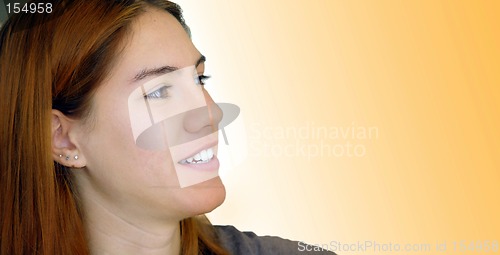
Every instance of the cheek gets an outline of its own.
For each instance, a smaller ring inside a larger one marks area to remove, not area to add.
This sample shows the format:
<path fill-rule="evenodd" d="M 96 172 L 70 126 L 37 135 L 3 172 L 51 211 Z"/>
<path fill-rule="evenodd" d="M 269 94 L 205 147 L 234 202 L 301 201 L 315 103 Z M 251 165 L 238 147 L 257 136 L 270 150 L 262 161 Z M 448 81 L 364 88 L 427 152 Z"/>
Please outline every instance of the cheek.
<path fill-rule="evenodd" d="M 177 176 L 168 152 L 153 152 L 142 150 L 129 143 L 125 143 L 119 139 L 113 139 L 118 137 L 119 132 L 115 132 L 106 142 L 103 142 L 103 147 L 93 151 L 91 155 L 92 164 L 89 164 L 86 174 L 90 182 L 90 187 L 103 197 L 110 203 L 115 204 L 126 209 L 136 208 L 149 208 L 147 211 L 151 213 L 155 212 L 160 215 L 166 211 L 170 210 L 170 206 L 176 203 L 176 195 L 173 191 L 178 189 L 179 185 Z M 113 146 L 112 140 L 116 142 Z M 124 145 L 122 147 L 115 145 Z"/>
<path fill-rule="evenodd" d="M 136 176 L 135 175 L 133 181 L 142 180 L 143 187 L 152 188 L 178 188 L 179 184 L 178 180 L 172 159 L 169 151 L 155 152 L 140 150 L 137 157 L 134 162 L 137 168 L 134 172 Z"/>
<path fill-rule="evenodd" d="M 128 114 L 128 109 L 124 109 L 117 107 L 103 105 L 96 109 L 95 127 L 86 135 L 86 142 L 82 147 L 84 151 L 87 162 L 88 173 L 94 182 L 109 192 L 137 193 L 138 189 L 143 189 L 149 187 L 177 187 L 179 186 L 169 150 L 161 151 L 148 151 L 140 148 L 136 145 L 133 137 Z M 108 111 L 99 111 L 99 109 L 113 109 Z"/>

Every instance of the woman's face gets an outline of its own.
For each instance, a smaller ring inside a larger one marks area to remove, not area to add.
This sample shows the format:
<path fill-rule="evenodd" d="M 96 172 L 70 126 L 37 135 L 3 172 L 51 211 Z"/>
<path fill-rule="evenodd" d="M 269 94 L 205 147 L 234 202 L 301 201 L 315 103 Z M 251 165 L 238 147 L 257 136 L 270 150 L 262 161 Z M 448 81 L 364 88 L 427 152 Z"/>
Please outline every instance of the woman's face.
<path fill-rule="evenodd" d="M 77 133 L 77 147 L 81 160 L 85 161 L 86 169 L 74 170 L 79 191 L 82 195 L 110 207 L 114 212 L 132 214 L 155 219 L 179 219 L 211 211 L 222 203 L 225 197 L 225 189 L 217 174 L 218 162 L 215 156 L 211 159 L 211 151 L 217 152 L 217 136 L 216 127 L 221 117 L 220 110 L 214 107 L 212 99 L 200 84 L 196 84 L 198 75 L 202 75 L 204 71 L 204 60 L 179 22 L 167 12 L 151 8 L 135 20 L 123 51 L 119 53 L 118 61 L 113 66 L 111 74 L 99 88 L 93 99 L 91 123 L 82 124 Z M 156 148 L 154 142 L 166 140 L 168 147 Z M 193 163 L 201 154 L 204 160 L 200 163 Z M 174 72 L 171 67 L 178 69 Z"/>

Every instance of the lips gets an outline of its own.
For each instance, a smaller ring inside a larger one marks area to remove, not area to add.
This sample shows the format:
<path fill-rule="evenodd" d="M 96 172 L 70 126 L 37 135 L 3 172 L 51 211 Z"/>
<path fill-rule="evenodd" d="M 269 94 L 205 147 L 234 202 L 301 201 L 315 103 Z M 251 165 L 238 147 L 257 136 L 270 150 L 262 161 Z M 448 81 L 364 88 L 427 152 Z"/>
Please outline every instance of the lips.
<path fill-rule="evenodd" d="M 218 144 L 217 133 L 213 133 L 200 139 L 194 140 L 188 143 L 183 144 L 171 147 L 170 150 L 171 158 L 173 159 L 175 171 L 178 178 L 180 187 L 182 188 L 204 182 L 217 177 L 219 172 L 220 163 L 217 157 L 217 146 Z"/>
<path fill-rule="evenodd" d="M 213 148 L 207 148 L 209 149 L 205 149 L 199 152 L 193 156 L 179 161 L 180 164 L 200 164 L 209 162 L 213 157 L 214 155 Z"/>

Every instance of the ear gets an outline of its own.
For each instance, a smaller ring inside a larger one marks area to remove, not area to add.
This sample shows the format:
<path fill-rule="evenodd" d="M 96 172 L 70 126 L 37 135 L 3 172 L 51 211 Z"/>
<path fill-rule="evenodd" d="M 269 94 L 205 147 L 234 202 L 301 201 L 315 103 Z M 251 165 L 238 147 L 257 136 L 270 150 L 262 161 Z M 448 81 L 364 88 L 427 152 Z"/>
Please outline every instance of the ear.
<path fill-rule="evenodd" d="M 52 156 L 55 161 L 64 166 L 74 168 L 82 168 L 86 166 L 86 161 L 84 156 L 79 149 L 75 140 L 75 132 L 79 130 L 79 129 L 75 127 L 79 124 L 75 121 L 65 116 L 64 114 L 57 110 L 52 110 L 52 126 L 51 130 L 52 140 Z"/>

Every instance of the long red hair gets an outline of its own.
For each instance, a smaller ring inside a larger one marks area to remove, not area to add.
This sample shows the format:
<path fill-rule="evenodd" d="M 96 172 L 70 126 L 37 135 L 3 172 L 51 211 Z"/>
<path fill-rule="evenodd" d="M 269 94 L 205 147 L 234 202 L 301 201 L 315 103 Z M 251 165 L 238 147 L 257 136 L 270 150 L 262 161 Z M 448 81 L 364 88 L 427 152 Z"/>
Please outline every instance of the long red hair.
<path fill-rule="evenodd" d="M 0 30 L 0 254 L 89 254 L 76 194 L 72 188 L 70 170 L 54 162 L 51 156 L 51 109 L 56 109 L 73 118 L 87 118 L 91 109 L 92 96 L 99 84 L 105 79 L 116 56 L 120 52 L 131 22 L 149 6 L 163 9 L 171 14 L 189 31 L 183 20 L 180 7 L 168 1 L 150 0 L 137 1 L 87 0 L 83 1 L 60 1 L 52 7 L 52 14 L 20 14 L 10 17 Z M 181 220 L 182 254 L 228 254 L 218 242 L 212 227 L 205 216 Z"/>

